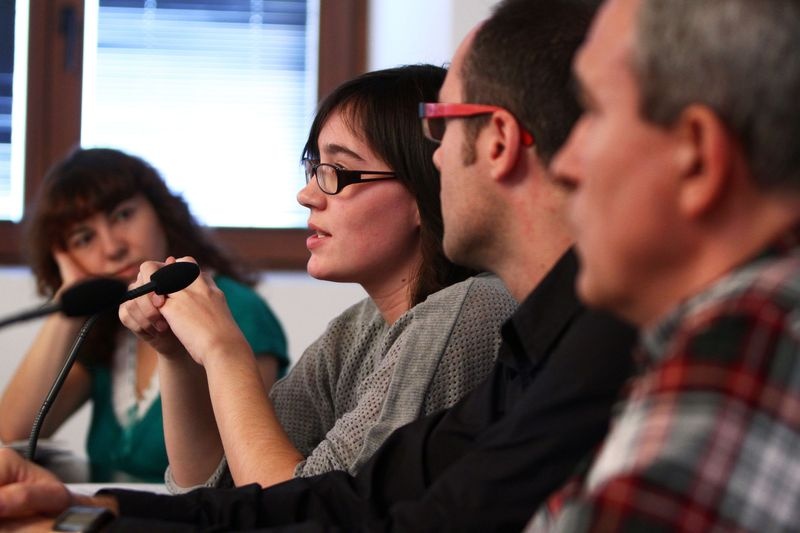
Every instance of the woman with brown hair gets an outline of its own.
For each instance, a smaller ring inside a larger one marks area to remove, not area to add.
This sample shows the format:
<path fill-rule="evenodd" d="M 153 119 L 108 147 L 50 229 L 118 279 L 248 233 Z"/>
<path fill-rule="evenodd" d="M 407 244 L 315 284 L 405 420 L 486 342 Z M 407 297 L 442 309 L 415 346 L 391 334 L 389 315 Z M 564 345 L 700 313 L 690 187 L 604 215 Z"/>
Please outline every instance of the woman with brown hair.
<path fill-rule="evenodd" d="M 267 390 L 288 364 L 284 332 L 269 308 L 252 288 L 252 284 L 192 216 L 184 199 L 170 192 L 157 171 L 143 160 L 113 149 L 81 149 L 56 165 L 46 177 L 27 223 L 27 252 L 40 294 L 55 298 L 66 288 L 89 276 L 112 276 L 129 283 L 136 279 L 142 261 L 163 260 L 169 255 L 191 255 L 198 258 L 224 292 L 239 328 L 243 329 L 252 351 L 260 356 L 256 364 L 262 388 Z M 93 480 L 106 481 L 127 475 L 146 481 L 161 481 L 167 464 L 155 351 L 120 325 L 116 311 L 111 311 L 95 324 L 43 426 L 42 436 L 49 436 L 87 400 L 94 404 L 87 442 Z M 54 315 L 47 319 L 0 400 L 0 438 L 7 442 L 27 438 L 36 413 L 81 326 L 81 320 Z"/>

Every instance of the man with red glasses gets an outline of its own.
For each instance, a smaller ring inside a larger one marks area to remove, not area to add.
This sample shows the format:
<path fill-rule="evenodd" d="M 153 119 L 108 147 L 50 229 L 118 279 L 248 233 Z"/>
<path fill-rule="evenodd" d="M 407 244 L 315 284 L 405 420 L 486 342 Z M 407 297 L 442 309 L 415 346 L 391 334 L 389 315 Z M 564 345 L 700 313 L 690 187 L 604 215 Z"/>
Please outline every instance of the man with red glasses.
<path fill-rule="evenodd" d="M 522 305 L 504 328 L 498 361 L 489 379 L 452 408 L 419 420 L 396 430 L 355 478 L 341 472 L 293 480 L 262 491 L 255 485 L 229 491 L 207 489 L 176 497 L 117 491 L 105 492 L 87 503 L 108 505 L 121 515 L 116 524 L 153 530 L 158 524 L 169 530 L 200 525 L 227 529 L 295 525 L 301 530 L 488 531 L 521 529 L 541 502 L 561 485 L 605 435 L 612 405 L 631 368 L 632 329 L 609 316 L 588 311 L 578 303 L 573 289 L 577 266 L 563 210 L 566 191 L 548 176 L 548 164 L 578 116 L 578 107 L 569 90 L 569 66 L 597 5 L 590 0 L 506 0 L 458 49 L 440 94 L 441 104 L 422 104 L 423 124 L 428 135 L 441 144 L 433 159 L 440 169 L 445 251 L 452 260 L 497 273 Z"/>

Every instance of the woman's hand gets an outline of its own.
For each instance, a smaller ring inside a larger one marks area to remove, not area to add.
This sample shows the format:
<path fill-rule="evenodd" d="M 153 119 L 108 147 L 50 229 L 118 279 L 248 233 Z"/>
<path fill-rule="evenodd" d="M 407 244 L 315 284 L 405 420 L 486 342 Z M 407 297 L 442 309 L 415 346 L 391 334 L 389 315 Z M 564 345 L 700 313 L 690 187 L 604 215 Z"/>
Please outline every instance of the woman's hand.
<path fill-rule="evenodd" d="M 57 248 L 53 248 L 52 253 L 53 257 L 59 269 L 62 283 L 57 292 L 56 296 L 60 295 L 63 291 L 78 282 L 89 277 L 89 273 L 84 270 L 72 257 L 68 252 Z"/>
<path fill-rule="evenodd" d="M 186 349 L 174 334 L 166 320 L 162 315 L 160 309 L 166 301 L 166 296 L 151 293 L 123 303 L 119 309 L 119 317 L 123 325 L 133 332 L 138 338 L 149 344 L 159 353 L 168 357 L 181 357 L 186 356 Z M 128 289 L 134 289 L 149 282 L 152 273 L 167 265 L 175 262 L 175 258 L 169 257 L 165 263 L 153 261 L 148 261 L 142 264 L 136 281 L 130 285 Z"/>
<path fill-rule="evenodd" d="M 198 364 L 205 366 L 206 359 L 221 354 L 232 356 L 242 354 L 253 356 L 250 347 L 231 314 L 222 291 L 217 287 L 209 273 L 204 272 L 190 285 L 184 289 L 166 296 L 152 295 L 128 303 L 135 304 L 126 308 L 130 315 L 138 319 L 143 331 L 149 336 L 163 335 L 165 331 L 171 331 Z M 144 263 L 141 269 L 139 282 L 149 280 L 150 275 L 162 265 L 156 263 Z M 195 262 L 192 258 L 186 257 L 178 260 Z"/>

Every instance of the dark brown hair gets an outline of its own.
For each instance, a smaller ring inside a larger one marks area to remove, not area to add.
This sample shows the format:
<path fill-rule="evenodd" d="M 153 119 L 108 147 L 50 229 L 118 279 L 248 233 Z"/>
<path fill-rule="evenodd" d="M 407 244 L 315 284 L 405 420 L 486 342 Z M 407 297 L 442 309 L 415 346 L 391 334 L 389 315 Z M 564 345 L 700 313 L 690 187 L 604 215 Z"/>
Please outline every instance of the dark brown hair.
<path fill-rule="evenodd" d="M 409 65 L 401 67 L 369 72 L 342 84 L 323 100 L 312 125 L 303 152 L 303 158 L 318 160 L 320 156 L 318 137 L 328 119 L 336 112 L 340 112 L 353 133 L 366 142 L 369 146 L 393 171 L 415 198 L 421 216 L 421 236 L 422 261 L 411 295 L 412 306 L 424 300 L 427 296 L 445 287 L 469 277 L 474 271 L 454 264 L 445 257 L 443 249 L 443 224 L 440 199 L 439 173 L 431 161 L 436 145 L 424 138 L 418 116 L 418 102 L 435 101 L 446 74 L 446 69 L 430 65 Z"/>

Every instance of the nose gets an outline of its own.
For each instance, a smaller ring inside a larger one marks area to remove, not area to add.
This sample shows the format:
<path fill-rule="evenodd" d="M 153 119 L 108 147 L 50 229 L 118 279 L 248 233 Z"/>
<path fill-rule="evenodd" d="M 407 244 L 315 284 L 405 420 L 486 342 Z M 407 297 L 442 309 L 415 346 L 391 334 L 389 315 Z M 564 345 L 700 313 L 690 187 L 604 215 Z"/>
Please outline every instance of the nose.
<path fill-rule="evenodd" d="M 297 200 L 299 204 L 307 208 L 320 208 L 322 204 L 326 201 L 326 195 L 322 192 L 317 183 L 316 178 L 311 178 L 306 184 L 297 194 Z"/>
<path fill-rule="evenodd" d="M 111 260 L 117 261 L 122 259 L 127 255 L 128 249 L 127 241 L 119 230 L 107 224 L 101 224 L 97 229 L 97 234 L 104 256 Z"/>

